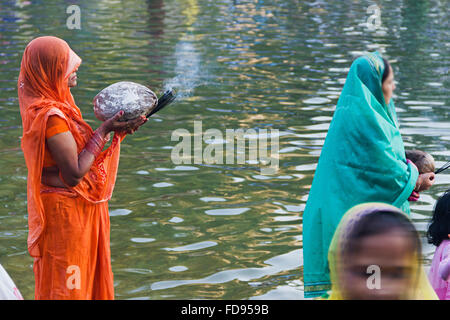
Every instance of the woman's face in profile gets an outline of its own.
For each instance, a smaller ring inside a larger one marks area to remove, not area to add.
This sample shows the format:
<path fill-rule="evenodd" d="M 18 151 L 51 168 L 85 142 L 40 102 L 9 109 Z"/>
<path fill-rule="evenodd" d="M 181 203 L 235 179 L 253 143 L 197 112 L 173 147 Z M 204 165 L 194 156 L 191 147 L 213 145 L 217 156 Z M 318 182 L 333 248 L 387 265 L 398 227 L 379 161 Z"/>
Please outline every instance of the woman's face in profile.
<path fill-rule="evenodd" d="M 75 87 L 77 84 L 77 76 L 76 72 L 71 73 L 68 79 L 68 86 L 71 87 Z"/>
<path fill-rule="evenodd" d="M 382 89 L 384 96 L 385 101 L 387 105 L 388 105 L 392 97 L 394 91 L 396 87 L 395 85 L 394 78 L 393 70 L 391 66 L 389 66 L 389 74 L 382 84 Z"/>

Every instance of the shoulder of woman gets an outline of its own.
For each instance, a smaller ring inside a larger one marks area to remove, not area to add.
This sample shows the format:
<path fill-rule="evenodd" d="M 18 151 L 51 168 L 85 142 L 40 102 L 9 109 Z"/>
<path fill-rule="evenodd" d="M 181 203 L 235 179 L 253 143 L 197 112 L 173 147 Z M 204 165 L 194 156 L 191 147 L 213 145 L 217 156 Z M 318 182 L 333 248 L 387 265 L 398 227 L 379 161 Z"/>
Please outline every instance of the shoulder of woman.
<path fill-rule="evenodd" d="M 50 108 L 49 108 L 48 112 L 47 110 L 48 117 L 55 115 L 56 115 L 66 120 L 67 120 L 67 118 L 64 112 L 60 109 L 54 106 Z"/>

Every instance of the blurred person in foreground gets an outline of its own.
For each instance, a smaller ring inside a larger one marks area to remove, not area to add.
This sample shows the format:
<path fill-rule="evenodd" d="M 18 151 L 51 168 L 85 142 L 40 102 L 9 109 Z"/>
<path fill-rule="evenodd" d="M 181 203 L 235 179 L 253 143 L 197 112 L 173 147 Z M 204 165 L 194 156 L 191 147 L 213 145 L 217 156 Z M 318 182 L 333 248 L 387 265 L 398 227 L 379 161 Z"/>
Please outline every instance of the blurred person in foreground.
<path fill-rule="evenodd" d="M 322 297 L 332 300 L 436 300 L 437 296 L 431 286 L 421 265 L 421 244 L 418 232 L 407 215 L 397 208 L 391 205 L 382 203 L 366 203 L 355 206 L 346 213 L 338 226 L 331 243 L 328 255 L 332 289 Z"/>

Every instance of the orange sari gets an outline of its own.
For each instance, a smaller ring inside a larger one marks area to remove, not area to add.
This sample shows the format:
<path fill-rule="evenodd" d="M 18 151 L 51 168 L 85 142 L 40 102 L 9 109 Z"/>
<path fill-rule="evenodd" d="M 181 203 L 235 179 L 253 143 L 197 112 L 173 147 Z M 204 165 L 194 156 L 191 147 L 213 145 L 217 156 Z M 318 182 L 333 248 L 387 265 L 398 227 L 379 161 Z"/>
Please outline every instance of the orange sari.
<path fill-rule="evenodd" d="M 44 159 L 46 126 L 49 116 L 56 115 L 66 120 L 77 145 L 78 155 L 93 134 L 93 130 L 83 119 L 80 109 L 76 106 L 68 84 L 68 75 L 77 70 L 82 60 L 73 52 L 65 41 L 55 37 L 46 36 L 34 39 L 27 46 L 23 55 L 18 83 L 18 95 L 23 127 L 21 145 L 28 170 L 27 187 L 27 201 L 29 233 L 27 242 L 29 254 L 34 258 L 33 268 L 35 275 L 35 299 L 114 299 L 113 274 L 111 269 L 110 252 L 110 230 L 108 206 L 115 184 L 120 153 L 120 144 L 127 133 L 115 133 L 110 146 L 101 153 L 95 160 L 89 171 L 75 187 L 69 187 L 59 175 L 67 188 L 52 187 L 41 184 L 41 178 Z"/>

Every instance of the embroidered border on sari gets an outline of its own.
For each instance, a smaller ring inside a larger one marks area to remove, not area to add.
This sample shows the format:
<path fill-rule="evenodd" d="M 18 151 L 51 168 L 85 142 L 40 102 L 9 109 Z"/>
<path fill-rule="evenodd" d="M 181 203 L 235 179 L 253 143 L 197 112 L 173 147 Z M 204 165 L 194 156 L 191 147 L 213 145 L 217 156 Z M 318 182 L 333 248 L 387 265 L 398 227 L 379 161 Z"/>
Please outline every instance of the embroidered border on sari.
<path fill-rule="evenodd" d="M 40 188 L 40 193 L 41 195 L 47 193 L 60 193 L 72 198 L 73 197 L 74 198 L 78 196 L 79 195 L 75 192 L 66 188 L 49 186 L 46 185 L 41 183 Z"/>
<path fill-rule="evenodd" d="M 329 282 L 316 282 L 314 283 L 305 284 L 304 287 L 304 297 L 307 298 L 314 298 L 322 296 L 328 292 L 331 288 L 331 283 Z"/>

